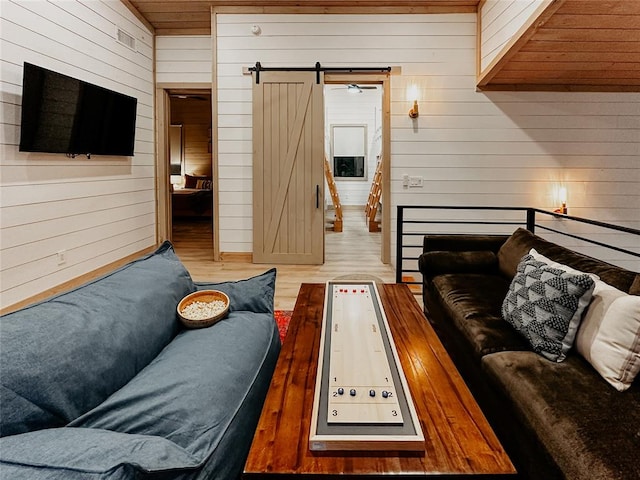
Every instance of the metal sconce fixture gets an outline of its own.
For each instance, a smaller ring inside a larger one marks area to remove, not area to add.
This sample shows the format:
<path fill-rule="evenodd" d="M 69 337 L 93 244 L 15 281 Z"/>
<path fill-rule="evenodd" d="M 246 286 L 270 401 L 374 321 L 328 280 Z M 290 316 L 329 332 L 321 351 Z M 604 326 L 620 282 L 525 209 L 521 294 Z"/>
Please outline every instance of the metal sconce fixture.
<path fill-rule="evenodd" d="M 410 118 L 414 119 L 418 118 L 419 114 L 418 101 L 418 86 L 414 84 L 410 86 L 407 92 L 408 97 L 409 101 L 413 101 L 413 105 L 408 114 Z"/>
<path fill-rule="evenodd" d="M 417 100 L 414 100 L 413 106 L 409 111 L 409 117 L 413 119 L 417 118 L 419 115 L 418 103 Z"/>

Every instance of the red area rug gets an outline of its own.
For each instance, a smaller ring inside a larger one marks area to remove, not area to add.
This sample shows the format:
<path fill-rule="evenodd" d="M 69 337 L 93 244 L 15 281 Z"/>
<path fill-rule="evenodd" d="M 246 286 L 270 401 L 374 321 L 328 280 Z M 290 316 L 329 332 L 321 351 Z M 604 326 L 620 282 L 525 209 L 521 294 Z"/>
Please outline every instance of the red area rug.
<path fill-rule="evenodd" d="M 283 342 L 286 336 L 288 329 L 290 320 L 293 312 L 289 310 L 276 310 L 274 313 L 275 318 L 278 328 L 280 336 L 281 342 Z"/>

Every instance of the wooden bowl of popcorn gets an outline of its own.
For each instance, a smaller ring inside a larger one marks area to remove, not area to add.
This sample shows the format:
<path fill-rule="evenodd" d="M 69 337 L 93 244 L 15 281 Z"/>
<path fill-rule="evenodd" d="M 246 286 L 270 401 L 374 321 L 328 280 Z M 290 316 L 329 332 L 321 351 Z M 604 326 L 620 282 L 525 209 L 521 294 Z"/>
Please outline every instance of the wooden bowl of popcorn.
<path fill-rule="evenodd" d="M 200 328 L 209 327 L 226 316 L 229 310 L 230 301 L 228 296 L 223 292 L 215 290 L 201 290 L 190 294 L 184 297 L 179 303 L 177 307 L 177 313 L 182 323 L 188 328 Z"/>

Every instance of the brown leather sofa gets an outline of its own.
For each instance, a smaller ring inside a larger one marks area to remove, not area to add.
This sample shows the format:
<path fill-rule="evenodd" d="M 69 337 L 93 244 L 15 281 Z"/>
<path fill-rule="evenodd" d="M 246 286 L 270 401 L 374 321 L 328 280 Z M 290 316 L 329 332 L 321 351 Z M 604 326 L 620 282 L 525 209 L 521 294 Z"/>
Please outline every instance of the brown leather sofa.
<path fill-rule="evenodd" d="M 631 295 L 640 295 L 640 274 L 580 254 L 545 240 L 523 229 L 518 229 L 510 236 L 476 235 L 426 235 L 419 265 L 423 278 L 423 295 L 425 312 L 514 462 L 521 478 L 552 479 L 640 479 L 640 380 L 636 379 L 626 391 L 620 392 L 605 380 L 584 357 L 572 347 L 564 361 L 554 362 L 533 351 L 530 342 L 503 318 L 502 307 L 519 264 L 532 248 L 549 259 L 580 271 L 596 274 L 603 282 Z"/>

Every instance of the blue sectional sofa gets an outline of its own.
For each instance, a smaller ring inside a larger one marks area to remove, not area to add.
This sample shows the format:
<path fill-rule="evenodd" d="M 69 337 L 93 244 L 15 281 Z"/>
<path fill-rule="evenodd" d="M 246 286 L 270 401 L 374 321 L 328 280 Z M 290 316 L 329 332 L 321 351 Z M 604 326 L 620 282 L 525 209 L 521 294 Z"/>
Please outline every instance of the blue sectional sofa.
<path fill-rule="evenodd" d="M 167 241 L 156 251 L 101 278 L 66 293 L 6 315 L 0 319 L 0 478 L 21 479 L 230 479 L 238 477 L 244 464 L 280 349 L 280 341 L 273 313 L 276 270 L 246 280 L 213 284 L 194 283 Z M 176 305 L 186 294 L 209 287 L 224 291 L 230 298 L 230 315 L 209 328 L 190 330 L 181 327 L 176 314 Z"/>

